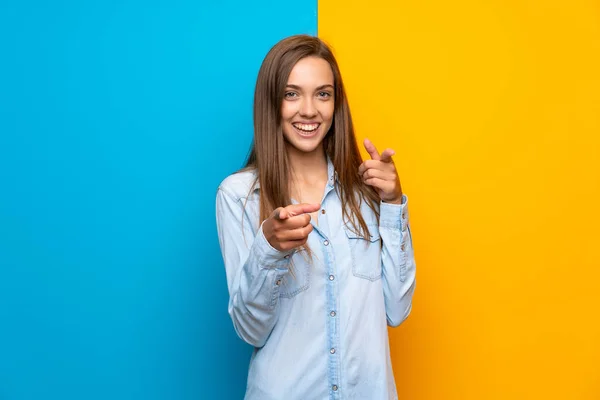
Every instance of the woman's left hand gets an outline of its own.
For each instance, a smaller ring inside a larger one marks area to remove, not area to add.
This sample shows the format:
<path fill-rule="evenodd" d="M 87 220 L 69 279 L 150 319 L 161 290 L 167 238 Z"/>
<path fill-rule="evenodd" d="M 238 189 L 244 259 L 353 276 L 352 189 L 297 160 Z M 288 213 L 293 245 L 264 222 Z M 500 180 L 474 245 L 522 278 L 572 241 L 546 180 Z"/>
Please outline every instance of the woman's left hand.
<path fill-rule="evenodd" d="M 379 194 L 382 201 L 389 203 L 401 204 L 403 195 L 399 177 L 394 163 L 391 157 L 396 153 L 391 149 L 386 149 L 380 154 L 369 139 L 365 139 L 364 144 L 365 148 L 371 157 L 371 160 L 364 161 L 360 166 L 358 172 L 362 176 L 363 182 L 375 188 Z"/>

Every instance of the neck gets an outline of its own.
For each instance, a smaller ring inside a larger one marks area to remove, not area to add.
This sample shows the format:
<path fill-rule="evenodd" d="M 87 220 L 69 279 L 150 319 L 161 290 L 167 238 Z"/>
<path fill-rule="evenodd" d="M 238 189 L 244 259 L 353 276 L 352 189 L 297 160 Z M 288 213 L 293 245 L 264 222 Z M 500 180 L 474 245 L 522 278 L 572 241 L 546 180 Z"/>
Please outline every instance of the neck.
<path fill-rule="evenodd" d="M 290 164 L 291 176 L 294 183 L 303 183 L 314 184 L 323 180 L 327 181 L 327 159 L 322 145 L 310 153 L 306 153 L 299 151 L 291 146 L 287 146 L 288 158 Z"/>

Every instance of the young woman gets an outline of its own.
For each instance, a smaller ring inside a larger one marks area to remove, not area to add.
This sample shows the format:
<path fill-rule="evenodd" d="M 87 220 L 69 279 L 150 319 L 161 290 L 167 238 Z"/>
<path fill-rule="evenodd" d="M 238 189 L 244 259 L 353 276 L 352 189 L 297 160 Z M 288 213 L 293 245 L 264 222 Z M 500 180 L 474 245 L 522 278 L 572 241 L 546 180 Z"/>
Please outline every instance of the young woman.
<path fill-rule="evenodd" d="M 245 169 L 226 178 L 217 191 L 216 213 L 220 244 L 225 264 L 230 299 L 228 307 L 237 335 L 255 348 L 250 365 L 245 399 L 269 400 L 360 399 L 397 399 L 390 357 L 387 326 L 397 326 L 409 316 L 415 284 L 415 267 L 407 211 L 407 197 L 403 193 L 390 148 L 381 153 L 366 139 L 364 145 L 371 158 L 363 163 L 356 143 L 350 112 L 337 62 L 328 47 L 317 37 L 301 35 L 287 38 L 276 44 L 267 55 L 258 74 L 254 102 L 254 143 Z"/>

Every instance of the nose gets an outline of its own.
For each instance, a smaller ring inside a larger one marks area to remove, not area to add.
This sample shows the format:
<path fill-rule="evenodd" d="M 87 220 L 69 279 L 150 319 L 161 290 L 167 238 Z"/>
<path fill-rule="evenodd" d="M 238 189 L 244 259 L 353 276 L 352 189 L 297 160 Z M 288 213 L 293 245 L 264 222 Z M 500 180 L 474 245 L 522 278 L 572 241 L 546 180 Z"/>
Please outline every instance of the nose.
<path fill-rule="evenodd" d="M 301 102 L 299 112 L 300 115 L 305 118 L 309 118 L 313 117 L 317 115 L 317 109 L 313 98 L 309 97 L 305 97 L 305 98 L 301 100 Z"/>

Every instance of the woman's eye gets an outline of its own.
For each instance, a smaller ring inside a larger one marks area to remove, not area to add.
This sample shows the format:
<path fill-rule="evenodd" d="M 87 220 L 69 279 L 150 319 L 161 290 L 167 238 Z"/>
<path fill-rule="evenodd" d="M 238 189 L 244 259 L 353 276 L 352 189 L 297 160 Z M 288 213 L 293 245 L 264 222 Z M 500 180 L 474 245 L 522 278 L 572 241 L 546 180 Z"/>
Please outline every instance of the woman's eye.
<path fill-rule="evenodd" d="M 286 92 L 285 94 L 285 98 L 293 98 L 297 97 L 297 93 L 293 92 Z"/>
<path fill-rule="evenodd" d="M 326 98 L 332 97 L 331 96 L 331 94 L 327 92 L 319 92 L 319 97 Z"/>

